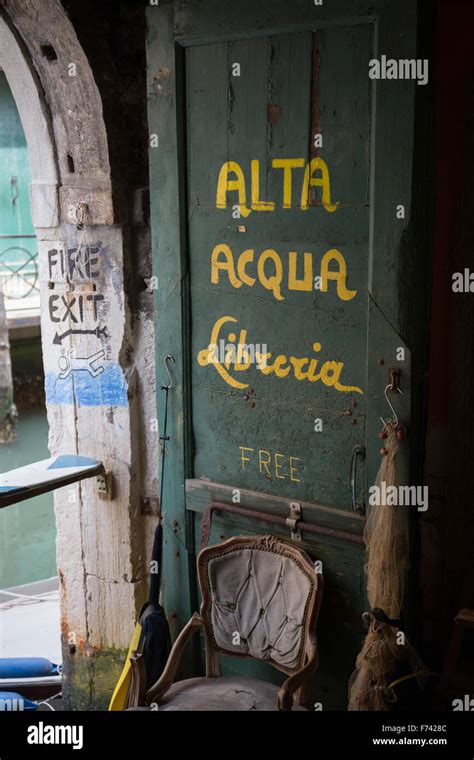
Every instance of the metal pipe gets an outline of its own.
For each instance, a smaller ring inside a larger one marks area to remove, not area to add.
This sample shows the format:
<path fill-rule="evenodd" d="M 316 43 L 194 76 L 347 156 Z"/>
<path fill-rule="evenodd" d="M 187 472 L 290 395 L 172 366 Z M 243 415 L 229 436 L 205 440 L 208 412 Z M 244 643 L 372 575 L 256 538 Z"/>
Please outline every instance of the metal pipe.
<path fill-rule="evenodd" d="M 287 518 L 286 517 L 229 504 L 217 502 L 212 502 L 205 509 L 201 522 L 201 534 L 200 549 L 206 548 L 209 540 L 212 522 L 212 516 L 214 511 L 222 511 L 248 518 L 254 519 L 288 528 Z M 299 531 L 307 532 L 326 536 L 358 544 L 364 544 L 363 535 L 353 534 L 343 530 L 316 525 L 301 521 L 297 521 L 297 527 Z"/>

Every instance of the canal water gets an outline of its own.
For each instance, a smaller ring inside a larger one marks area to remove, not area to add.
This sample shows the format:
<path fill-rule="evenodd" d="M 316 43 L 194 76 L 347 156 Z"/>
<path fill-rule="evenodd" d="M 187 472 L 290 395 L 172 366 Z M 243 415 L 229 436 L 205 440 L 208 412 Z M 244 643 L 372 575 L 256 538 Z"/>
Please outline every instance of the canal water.
<path fill-rule="evenodd" d="M 55 524 L 53 504 L 53 495 L 48 493 L 0 510 L 0 588 L 7 588 L 53 577 L 57 575 L 55 551 Z M 20 411 L 17 427 L 17 437 L 12 443 L 0 444 L 0 471 L 4 472 L 46 458 L 50 456 L 47 446 L 48 436 L 48 427 L 46 413 L 42 407 L 31 411 Z"/>
<path fill-rule="evenodd" d="M 28 186 L 31 182 L 27 145 L 19 114 L 4 73 L 0 71 L 0 285 L 3 289 L 10 318 L 20 322 L 23 315 L 39 317 L 39 292 L 37 288 L 37 248 L 30 210 Z M 55 554 L 55 525 L 52 494 L 46 494 L 0 510 L 0 588 L 7 588 L 57 576 Z M 16 440 L 8 444 L 0 444 L 0 473 L 50 457 L 47 446 L 48 428 L 45 408 L 42 402 L 43 390 L 41 346 L 38 327 L 29 329 L 23 337 L 10 333 L 12 365 L 15 378 L 14 399 L 19 411 Z M 19 333 L 25 333 L 22 324 L 18 324 Z"/>

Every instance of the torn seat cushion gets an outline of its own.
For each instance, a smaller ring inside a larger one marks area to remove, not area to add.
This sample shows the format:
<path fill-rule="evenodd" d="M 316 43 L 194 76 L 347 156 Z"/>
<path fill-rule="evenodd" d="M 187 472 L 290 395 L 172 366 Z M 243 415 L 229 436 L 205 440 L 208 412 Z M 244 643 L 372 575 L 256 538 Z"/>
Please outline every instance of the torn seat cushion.
<path fill-rule="evenodd" d="M 159 703 L 158 712 L 165 711 L 278 711 L 277 698 L 279 687 L 257 679 L 238 676 L 223 676 L 218 678 L 194 678 L 175 682 Z M 129 711 L 153 710 L 149 707 L 136 707 Z M 292 710 L 301 711 L 307 711 L 303 706 L 295 705 Z"/>

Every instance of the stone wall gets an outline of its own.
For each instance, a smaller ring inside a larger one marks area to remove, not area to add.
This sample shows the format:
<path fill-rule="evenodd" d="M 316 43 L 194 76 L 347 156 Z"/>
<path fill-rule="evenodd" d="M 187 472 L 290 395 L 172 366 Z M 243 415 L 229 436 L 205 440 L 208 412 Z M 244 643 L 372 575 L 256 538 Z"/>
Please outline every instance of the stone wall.
<path fill-rule="evenodd" d="M 7 78 L 18 105 L 30 150 L 32 215 L 39 243 L 42 341 L 51 454 L 75 453 L 100 459 L 113 477 L 113 499 L 99 500 L 94 479 L 56 492 L 57 558 L 61 590 L 61 615 L 66 705 L 79 710 L 106 707 L 121 668 L 137 614 L 146 594 L 147 564 L 155 517 L 142 514 L 142 498 L 157 495 L 157 452 L 152 295 L 145 284 L 151 272 L 147 163 L 144 4 L 78 1 L 41 0 L 0 2 L 4 22 L 0 25 Z"/>

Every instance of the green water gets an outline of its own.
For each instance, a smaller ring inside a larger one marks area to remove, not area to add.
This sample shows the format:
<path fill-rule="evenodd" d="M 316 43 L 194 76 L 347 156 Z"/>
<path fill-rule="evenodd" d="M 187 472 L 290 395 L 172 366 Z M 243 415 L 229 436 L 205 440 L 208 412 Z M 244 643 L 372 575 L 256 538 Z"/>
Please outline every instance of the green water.
<path fill-rule="evenodd" d="M 0 589 L 48 578 L 57 575 L 55 552 L 55 524 L 52 494 L 45 494 L 0 510 Z M 8 444 L 0 444 L 0 471 L 4 472 L 50 456 L 47 446 L 48 428 L 45 410 L 44 409 L 27 412 L 20 412 L 17 428 L 16 440 Z"/>
<path fill-rule="evenodd" d="M 0 510 L 0 589 L 51 577 L 57 574 L 55 555 L 55 526 L 52 494 L 46 494 Z M 4 73 L 0 72 L 0 233 L 4 235 L 35 235 L 30 213 L 28 186 L 31 181 L 26 140 L 18 112 Z M 10 444 L 0 444 L 0 473 L 49 457 L 47 446 L 48 428 L 44 407 L 33 411 L 20 411 L 16 440 Z M 4 275 L 10 271 L 7 266 L 16 270 L 18 262 L 27 260 L 28 253 L 36 254 L 35 238 L 0 239 L 0 280 L 7 292 L 10 284 L 14 289 L 20 284 L 20 294 L 25 295 L 25 286 L 14 277 L 6 281 Z M 41 346 L 39 339 L 15 342 L 12 347 L 13 373 L 42 374 Z"/>

